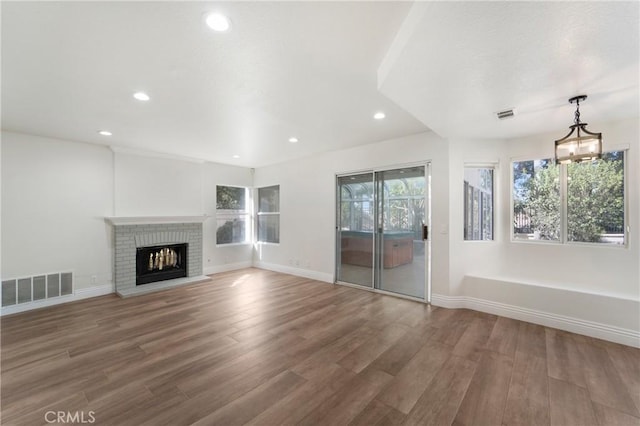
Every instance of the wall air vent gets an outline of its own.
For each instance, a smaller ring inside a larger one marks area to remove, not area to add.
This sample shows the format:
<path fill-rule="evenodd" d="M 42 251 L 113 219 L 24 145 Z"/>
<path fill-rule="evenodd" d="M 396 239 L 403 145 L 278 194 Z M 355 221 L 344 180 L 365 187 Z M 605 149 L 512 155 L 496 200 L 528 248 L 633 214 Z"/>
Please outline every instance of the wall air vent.
<path fill-rule="evenodd" d="M 496 115 L 498 119 L 502 120 L 510 118 L 514 116 L 515 115 L 515 111 L 512 107 L 512 109 L 509 109 L 497 112 Z"/>
<path fill-rule="evenodd" d="M 2 280 L 1 285 L 1 306 L 3 307 L 45 299 L 73 294 L 73 272 L 57 272 L 55 273 L 38 275 L 34 276 L 15 279 Z"/>

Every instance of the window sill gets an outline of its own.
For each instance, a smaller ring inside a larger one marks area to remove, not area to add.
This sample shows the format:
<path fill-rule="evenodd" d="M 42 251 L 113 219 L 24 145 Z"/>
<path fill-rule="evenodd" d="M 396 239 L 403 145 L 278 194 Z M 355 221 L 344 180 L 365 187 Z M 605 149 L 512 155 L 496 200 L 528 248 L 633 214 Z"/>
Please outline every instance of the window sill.
<path fill-rule="evenodd" d="M 513 239 L 513 238 L 509 241 L 512 243 L 519 244 L 546 245 L 561 245 L 563 244 L 559 241 L 549 240 L 535 240 L 517 239 Z"/>
<path fill-rule="evenodd" d="M 600 243 L 578 242 L 566 242 L 567 247 L 568 246 L 579 247 L 589 247 L 608 248 L 623 249 L 627 249 L 629 245 L 625 242 L 624 244 L 614 244 Z"/>
<path fill-rule="evenodd" d="M 626 249 L 628 248 L 628 243 L 622 244 L 591 243 L 585 242 L 566 242 L 543 240 L 515 240 L 513 239 L 509 242 L 516 244 L 521 244 L 528 245 L 526 244 L 537 245 L 547 245 L 563 247 L 570 247 L 603 248 Z"/>

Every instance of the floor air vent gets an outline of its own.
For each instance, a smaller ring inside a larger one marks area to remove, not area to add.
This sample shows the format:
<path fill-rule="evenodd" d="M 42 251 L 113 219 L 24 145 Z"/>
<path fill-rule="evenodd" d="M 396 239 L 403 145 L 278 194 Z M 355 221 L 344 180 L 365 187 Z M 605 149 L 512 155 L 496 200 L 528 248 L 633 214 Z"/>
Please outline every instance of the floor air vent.
<path fill-rule="evenodd" d="M 16 279 L 2 280 L 2 307 L 25 303 L 67 295 L 73 294 L 73 276 L 72 272 L 60 272 Z"/>

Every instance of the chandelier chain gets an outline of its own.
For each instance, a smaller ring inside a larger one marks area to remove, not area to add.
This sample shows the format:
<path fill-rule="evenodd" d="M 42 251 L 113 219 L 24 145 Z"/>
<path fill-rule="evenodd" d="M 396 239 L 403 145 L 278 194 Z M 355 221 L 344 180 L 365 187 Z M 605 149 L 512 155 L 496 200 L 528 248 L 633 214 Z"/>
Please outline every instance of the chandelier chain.
<path fill-rule="evenodd" d="M 576 105 L 575 120 L 575 124 L 578 125 L 580 124 L 580 118 L 579 103 L 579 99 L 576 99 Z"/>

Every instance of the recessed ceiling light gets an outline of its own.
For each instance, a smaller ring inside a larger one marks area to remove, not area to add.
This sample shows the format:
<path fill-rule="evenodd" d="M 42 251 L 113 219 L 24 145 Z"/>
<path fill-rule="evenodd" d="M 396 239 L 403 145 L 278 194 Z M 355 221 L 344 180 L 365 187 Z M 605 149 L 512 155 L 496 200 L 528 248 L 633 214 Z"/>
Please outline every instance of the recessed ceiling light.
<path fill-rule="evenodd" d="M 378 112 L 373 115 L 374 119 L 379 120 L 384 119 L 386 116 L 384 112 Z"/>
<path fill-rule="evenodd" d="M 112 136 L 112 133 L 110 131 L 102 130 L 97 132 L 99 133 L 99 134 L 103 136 Z"/>
<path fill-rule="evenodd" d="M 240 157 L 240 156 L 236 154 L 236 155 L 231 156 L 235 159 L 239 159 Z"/>
<path fill-rule="evenodd" d="M 206 23 L 213 31 L 220 32 L 225 32 L 230 30 L 231 24 L 230 20 L 225 16 L 219 13 L 212 13 L 206 16 Z"/>
<path fill-rule="evenodd" d="M 295 137 L 291 137 L 290 139 L 289 137 L 289 142 L 292 143 L 297 143 L 298 141 L 299 140 Z"/>
<path fill-rule="evenodd" d="M 150 99 L 149 95 L 143 92 L 137 92 L 133 94 L 133 96 L 134 98 L 141 101 L 149 101 Z"/>

